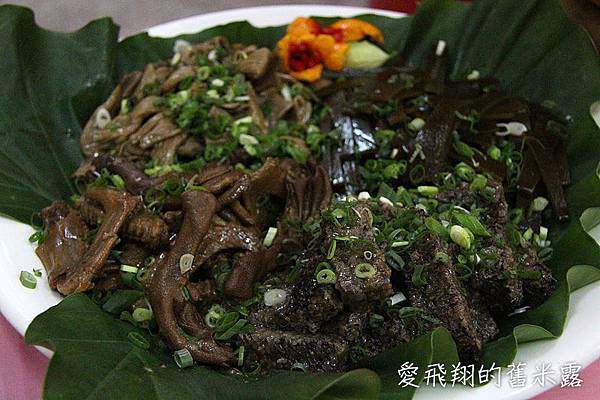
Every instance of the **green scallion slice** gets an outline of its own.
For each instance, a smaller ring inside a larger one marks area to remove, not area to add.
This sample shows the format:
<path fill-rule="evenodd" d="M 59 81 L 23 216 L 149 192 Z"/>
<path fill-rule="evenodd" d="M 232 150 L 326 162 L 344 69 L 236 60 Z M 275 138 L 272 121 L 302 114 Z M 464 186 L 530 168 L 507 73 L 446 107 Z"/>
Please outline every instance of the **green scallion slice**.
<path fill-rule="evenodd" d="M 136 275 L 136 279 L 141 282 L 143 282 L 147 279 L 149 274 L 149 270 L 145 268 L 141 268 L 137 271 Z"/>
<path fill-rule="evenodd" d="M 414 132 L 416 132 L 420 130 L 425 126 L 426 122 L 421 118 L 414 118 L 414 119 L 410 121 L 407 125 L 408 129 Z"/>
<path fill-rule="evenodd" d="M 296 363 L 291 366 L 291 370 L 294 371 L 306 372 L 308 370 L 308 366 L 304 363 Z"/>
<path fill-rule="evenodd" d="M 382 315 L 376 314 L 372 314 L 369 319 L 369 326 L 373 327 L 371 328 L 376 328 L 381 326 L 382 325 L 384 321 L 384 317 Z"/>
<path fill-rule="evenodd" d="M 480 190 L 485 188 L 487 184 L 487 179 L 484 175 L 478 174 L 477 173 L 473 179 L 469 187 L 473 190 Z"/>
<path fill-rule="evenodd" d="M 329 260 L 333 259 L 334 255 L 335 257 L 336 246 L 337 248 L 336 239 L 333 239 L 329 247 L 326 258 Z"/>
<path fill-rule="evenodd" d="M 120 189 L 124 190 L 125 188 L 125 183 L 122 177 L 118 175 L 114 174 L 116 175 L 111 175 L 110 179 L 114 186 Z"/>
<path fill-rule="evenodd" d="M 324 269 L 319 271 L 318 271 L 316 275 L 317 283 L 322 284 L 334 284 L 336 281 L 336 274 L 330 269 Z"/>
<path fill-rule="evenodd" d="M 273 243 L 278 231 L 276 227 L 270 227 L 268 230 L 263 242 L 264 246 L 266 247 L 270 247 Z"/>
<path fill-rule="evenodd" d="M 244 362 L 245 346 L 241 345 L 236 351 L 238 357 L 237 359 L 237 363 L 238 367 L 242 367 Z"/>
<path fill-rule="evenodd" d="M 216 327 L 217 323 L 221 317 L 222 315 L 215 310 L 209 310 L 209 311 L 205 316 L 205 322 L 208 327 L 212 328 Z"/>
<path fill-rule="evenodd" d="M 428 197 L 432 197 L 437 195 L 439 191 L 439 189 L 435 186 L 418 186 L 417 189 L 418 193 L 424 196 Z"/>
<path fill-rule="evenodd" d="M 361 263 L 355 266 L 355 274 L 358 278 L 365 279 L 373 277 L 376 273 L 377 272 L 375 268 L 372 264 L 368 263 Z"/>
<path fill-rule="evenodd" d="M 133 311 L 132 315 L 133 319 L 137 322 L 143 322 L 151 320 L 153 316 L 153 313 L 151 309 L 145 308 L 137 308 Z"/>
<path fill-rule="evenodd" d="M 130 342 L 133 344 L 138 347 L 146 350 L 150 348 L 150 343 L 143 335 L 138 332 L 134 331 L 130 331 L 127 336 Z"/>
<path fill-rule="evenodd" d="M 21 271 L 20 274 L 19 278 L 22 285 L 27 288 L 32 289 L 36 288 L 37 284 L 37 280 L 35 276 L 31 273 L 27 271 Z"/>
<path fill-rule="evenodd" d="M 186 368 L 192 366 L 194 362 L 191 353 L 186 349 L 181 349 L 174 352 L 173 355 L 175 362 L 179 368 Z"/>
<path fill-rule="evenodd" d="M 470 248 L 471 244 L 471 238 L 467 229 L 462 227 L 458 225 L 453 225 L 450 230 L 450 237 L 453 242 L 466 249 Z"/>
<path fill-rule="evenodd" d="M 434 258 L 434 262 L 438 263 L 436 262 L 447 264 L 450 262 L 450 258 L 449 255 L 443 252 L 439 251 L 438 250 L 435 254 Z"/>
<path fill-rule="evenodd" d="M 186 253 L 180 257 L 179 263 L 180 271 L 182 275 L 186 273 L 191 270 L 193 265 L 194 257 L 192 254 Z"/>
<path fill-rule="evenodd" d="M 191 297 L 190 296 L 189 290 L 188 289 L 185 285 L 181 287 L 181 290 L 182 296 L 185 301 L 189 301 Z"/>
<path fill-rule="evenodd" d="M 140 268 L 133 266 L 124 264 L 120 266 L 120 271 L 128 273 L 138 274 L 137 273 L 139 269 Z"/>
<path fill-rule="evenodd" d="M 331 269 L 332 267 L 330 263 L 325 261 L 321 262 L 317 265 L 316 271 L 320 271 L 324 269 Z"/>
<path fill-rule="evenodd" d="M 542 212 L 546 208 L 549 203 L 548 199 L 544 197 L 536 197 L 533 201 L 531 205 L 531 210 L 535 212 Z"/>

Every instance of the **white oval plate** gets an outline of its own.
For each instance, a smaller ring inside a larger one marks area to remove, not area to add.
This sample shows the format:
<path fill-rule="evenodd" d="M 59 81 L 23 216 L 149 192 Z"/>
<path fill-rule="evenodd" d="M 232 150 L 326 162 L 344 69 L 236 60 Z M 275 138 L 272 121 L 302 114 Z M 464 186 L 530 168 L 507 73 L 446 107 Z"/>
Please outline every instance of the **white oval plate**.
<path fill-rule="evenodd" d="M 533 384 L 532 374 L 540 363 L 551 363 L 555 372 L 554 379 L 560 381 L 560 367 L 570 361 L 585 367 L 600 356 L 600 303 L 596 299 L 600 298 L 600 282 L 579 290 L 571 296 L 571 304 L 564 333 L 556 340 L 531 343 L 520 346 L 515 361 L 526 363 L 527 384 L 522 388 L 510 388 L 507 377 L 503 373 L 500 387 L 496 387 L 493 383 L 476 389 L 460 387 L 433 388 L 425 387 L 417 391 L 415 400 L 432 400 L 438 398 L 464 400 L 484 399 L 512 400 L 528 398 L 550 388 Z M 28 242 L 28 237 L 34 232 L 30 226 L 0 216 L 0 311 L 22 335 L 34 317 L 61 301 L 61 296 L 50 289 L 44 273 L 35 290 L 26 289 L 19 282 L 19 271 L 43 267 L 34 252 L 34 246 Z M 315 15 L 324 16 L 352 16 L 360 14 L 371 13 L 399 18 L 405 14 L 364 8 L 312 5 L 296 6 L 273 6 L 236 9 L 195 16 L 166 23 L 151 28 L 147 31 L 153 36 L 167 37 L 196 32 L 214 26 L 244 19 L 258 27 L 282 25 L 290 22 L 297 16 Z M 398 366 L 403 362 L 399 359 Z"/>

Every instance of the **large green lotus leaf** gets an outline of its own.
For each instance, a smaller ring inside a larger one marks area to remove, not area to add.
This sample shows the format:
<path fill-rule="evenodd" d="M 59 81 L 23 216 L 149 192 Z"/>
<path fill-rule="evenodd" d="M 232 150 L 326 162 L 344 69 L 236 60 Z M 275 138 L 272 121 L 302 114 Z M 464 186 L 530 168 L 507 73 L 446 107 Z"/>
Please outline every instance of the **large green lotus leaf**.
<path fill-rule="evenodd" d="M 587 111 L 600 92 L 600 63 L 586 34 L 567 19 L 556 0 L 481 0 L 472 5 L 446 0 L 429 0 L 422 5 L 415 16 L 398 20 L 374 16 L 362 16 L 381 27 L 386 37 L 386 50 L 398 52 L 403 60 L 417 65 L 425 63 L 439 39 L 447 41 L 454 78 L 463 77 L 473 69 L 497 77 L 514 93 L 535 101 L 553 100 L 572 118 L 568 151 L 574 181 L 567 191 L 571 220 L 568 224 L 550 226 L 555 254 L 551 265 L 559 281 L 558 290 L 546 303 L 526 313 L 501 321 L 502 338 L 486 345 L 482 361 L 487 364 L 506 365 L 513 359 L 518 343 L 555 337 L 562 333 L 571 291 L 599 279 L 600 249 L 593 237 L 598 218 L 600 187 L 595 168 L 600 157 L 600 132 Z M 56 198 L 68 198 L 74 190 L 69 177 L 81 160 L 77 142 L 82 125 L 123 74 L 143 67 L 145 63 L 170 56 L 175 39 L 158 39 L 142 34 L 117 42 L 118 28 L 108 19 L 95 21 L 73 34 L 51 33 L 36 26 L 30 10 L 12 6 L 0 6 L 0 41 L 4 44 L 0 70 L 6 78 L 0 90 L 0 212 L 28 223 L 32 215 Z M 410 399 L 415 391 L 398 387 L 397 369 L 407 360 L 420 367 L 419 380 L 427 364 L 439 362 L 449 365 L 457 361 L 456 347 L 447 331 L 441 328 L 376 357 L 361 368 L 345 374 L 312 374 L 277 372 L 266 378 L 245 380 L 202 367 L 179 371 L 171 361 L 169 353 L 154 338 L 148 352 L 131 345 L 126 335 L 133 327 L 104 313 L 85 296 L 75 294 L 36 318 L 27 331 L 26 340 L 55 350 L 48 372 L 43 395 L 48 399 L 111 398 L 190 399 L 299 398 L 347 399 L 374 398 Z M 195 42 L 219 34 L 234 40 L 272 47 L 284 31 L 284 27 L 258 29 L 242 21 L 181 37 Z"/>
<path fill-rule="evenodd" d="M 307 379 L 306 374 L 295 372 L 279 372 L 266 379 L 250 378 L 246 380 L 205 367 L 190 368 L 183 370 L 173 366 L 173 360 L 157 341 L 145 334 L 152 345 L 151 350 L 145 350 L 132 345 L 127 336 L 134 328 L 131 324 L 117 320 L 103 311 L 85 295 L 73 295 L 66 298 L 57 306 L 53 307 L 35 319 L 27 333 L 27 341 L 45 346 L 56 352 L 50 363 L 44 388 L 45 397 L 49 399 L 149 399 L 226 399 L 253 398 L 286 399 L 292 398 L 305 399 L 317 398 L 322 399 L 346 398 L 351 399 L 376 399 L 379 391 L 379 378 L 375 372 L 364 369 L 357 369 L 344 374 L 318 374 Z"/>

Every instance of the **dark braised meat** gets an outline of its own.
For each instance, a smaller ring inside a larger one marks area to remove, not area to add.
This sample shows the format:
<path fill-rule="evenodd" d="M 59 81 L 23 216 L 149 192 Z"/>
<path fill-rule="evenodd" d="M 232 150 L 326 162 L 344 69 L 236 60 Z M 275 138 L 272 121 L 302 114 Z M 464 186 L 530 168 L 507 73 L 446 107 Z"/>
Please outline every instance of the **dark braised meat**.
<path fill-rule="evenodd" d="M 404 271 L 405 275 L 405 281 L 408 287 L 408 295 L 412 305 L 423 309 L 431 315 L 440 320 L 451 333 L 456 341 L 459 351 L 465 360 L 472 361 L 478 358 L 484 343 L 495 336 L 498 332 L 498 328 L 486 309 L 482 307 L 475 308 L 469 301 L 469 295 L 461 290 L 462 286 L 457 277 L 455 268 L 450 259 L 444 260 L 432 260 L 432 256 L 439 252 L 449 254 L 448 246 L 439 239 L 425 234 L 415 245 L 410 255 L 410 261 Z M 423 283 L 417 283 L 412 279 L 416 265 L 427 265 L 426 275 L 428 279 Z"/>
<path fill-rule="evenodd" d="M 367 301 L 375 302 L 384 300 L 392 294 L 392 287 L 390 279 L 391 270 L 385 261 L 385 257 L 379 246 L 375 243 L 370 220 L 370 214 L 368 208 L 363 204 L 359 204 L 351 208 L 356 218 L 350 227 L 337 228 L 332 224 L 325 227 L 326 244 L 330 249 L 334 246 L 331 242 L 335 242 L 335 253 L 331 260 L 332 265 L 337 274 L 336 288 L 340 293 L 345 304 L 351 306 L 356 303 L 363 303 Z M 366 268 L 372 268 L 367 279 L 356 273 L 363 263 Z M 369 262 L 365 263 L 364 252 L 371 252 Z"/>
<path fill-rule="evenodd" d="M 257 332 L 243 335 L 243 340 L 255 361 L 263 363 L 269 368 L 288 369 L 294 367 L 305 370 L 333 372 L 343 370 L 347 367 L 348 348 L 346 342 L 337 336 L 320 334 L 310 335 L 285 331 L 258 330 Z"/>
<path fill-rule="evenodd" d="M 336 72 L 309 86 L 280 71 L 272 50 L 237 44 L 219 37 L 197 44 L 177 41 L 172 60 L 158 61 L 125 76 L 104 103 L 94 111 L 81 134 L 81 150 L 85 158 L 74 175 L 80 192 L 71 204 L 57 200 L 41 212 L 44 229 L 36 252 L 47 270 L 50 286 L 63 294 L 86 292 L 106 310 L 111 303 L 124 303 L 112 313 L 163 339 L 169 349 L 201 364 L 245 372 L 274 368 L 334 372 L 360 366 L 364 361 L 441 326 L 449 329 L 463 363 L 479 362 L 484 344 L 497 338 L 506 319 L 543 303 L 554 291 L 558 282 L 546 264 L 552 255 L 552 239 L 546 226 L 552 217 L 560 221 L 568 217 L 563 187 L 571 182 L 564 142 L 566 119 L 549 105 L 538 105 L 504 92 L 496 79 L 482 77 L 474 70 L 465 80 L 451 81 L 448 77 L 448 55 L 442 45 L 423 70 L 391 63 L 375 71 Z"/>

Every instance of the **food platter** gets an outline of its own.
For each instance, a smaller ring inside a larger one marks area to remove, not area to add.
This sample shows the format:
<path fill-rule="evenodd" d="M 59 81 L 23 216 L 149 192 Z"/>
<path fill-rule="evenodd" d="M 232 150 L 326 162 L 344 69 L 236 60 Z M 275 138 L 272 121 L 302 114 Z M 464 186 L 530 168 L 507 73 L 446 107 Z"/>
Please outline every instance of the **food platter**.
<path fill-rule="evenodd" d="M 477 389 L 463 388 L 427 389 L 417 391 L 416 399 L 432 399 L 440 396 L 442 389 L 444 398 L 468 399 L 487 398 L 502 399 L 513 399 L 530 397 L 548 388 L 533 384 L 531 377 L 535 367 L 544 363 L 551 363 L 554 369 L 559 371 L 561 366 L 568 362 L 574 362 L 584 367 L 600 356 L 600 333 L 596 328 L 600 320 L 600 305 L 594 301 L 600 294 L 600 285 L 596 283 L 579 290 L 572 295 L 567 321 L 563 335 L 555 340 L 525 344 L 519 347 L 515 363 L 522 362 L 527 363 L 526 372 L 530 378 L 527 385 L 521 388 L 513 388 L 504 378 L 500 388 L 492 384 Z M 26 328 L 35 316 L 59 302 L 61 298 L 57 293 L 50 290 L 46 281 L 42 279 L 35 291 L 23 288 L 17 279 L 20 270 L 42 267 L 27 239 L 33 231 L 29 226 L 3 217 L 0 221 L 0 263 L 3 267 L 0 272 L 0 310 L 20 333 L 24 334 Z M 294 17 L 304 15 L 337 16 L 348 16 L 373 12 L 373 10 L 348 7 L 306 6 L 280 6 L 278 7 L 260 7 L 227 11 L 197 16 L 171 22 L 151 28 L 147 31 L 153 36 L 167 37 L 198 31 L 213 26 L 244 19 L 257 26 L 281 25 L 290 22 Z M 400 17 L 398 13 L 386 12 L 382 15 Z"/>

